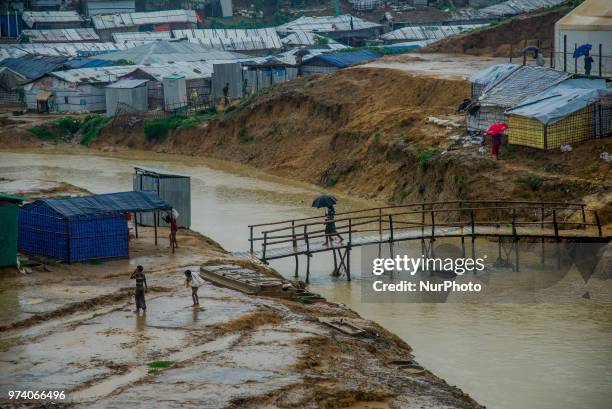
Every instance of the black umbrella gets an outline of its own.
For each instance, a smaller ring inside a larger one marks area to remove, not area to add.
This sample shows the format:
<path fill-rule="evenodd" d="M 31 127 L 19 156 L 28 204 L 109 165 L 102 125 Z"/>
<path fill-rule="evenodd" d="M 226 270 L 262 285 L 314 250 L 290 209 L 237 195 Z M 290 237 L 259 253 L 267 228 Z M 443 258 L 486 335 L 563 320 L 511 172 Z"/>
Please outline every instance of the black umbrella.
<path fill-rule="evenodd" d="M 335 197 L 330 195 L 322 195 L 320 196 L 319 196 L 313 200 L 312 207 L 321 208 L 325 207 L 329 207 L 335 205 L 337 201 Z"/>

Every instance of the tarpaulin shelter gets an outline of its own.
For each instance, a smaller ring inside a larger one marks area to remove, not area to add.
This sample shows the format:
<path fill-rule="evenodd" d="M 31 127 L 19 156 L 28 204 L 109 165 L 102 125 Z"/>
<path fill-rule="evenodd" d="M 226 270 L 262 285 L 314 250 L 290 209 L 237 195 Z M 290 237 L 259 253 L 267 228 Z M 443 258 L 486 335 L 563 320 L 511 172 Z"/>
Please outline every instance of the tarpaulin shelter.
<path fill-rule="evenodd" d="M 479 97 L 468 108 L 467 128 L 471 131 L 484 132 L 492 123 L 505 121 L 504 111 L 521 103 L 525 100 L 546 90 L 569 78 L 570 74 L 543 67 L 519 66 L 498 80 L 491 83 L 483 89 Z"/>
<path fill-rule="evenodd" d="M 0 267 L 13 266 L 16 264 L 17 256 L 17 241 L 18 235 L 17 222 L 19 205 L 23 202 L 24 198 L 20 196 L 9 195 L 5 194 L 0 194 Z"/>
<path fill-rule="evenodd" d="M 602 96 L 612 94 L 612 90 L 607 90 L 605 80 L 572 79 L 563 82 L 543 92 L 525 100 L 520 104 L 505 111 L 509 119 L 509 127 L 508 140 L 510 144 L 523 145 L 541 149 L 556 149 L 565 144 L 573 144 L 600 136 L 598 123 L 603 119 L 601 109 L 597 109 L 596 101 Z"/>
<path fill-rule="evenodd" d="M 471 92 L 472 98 L 479 97 L 482 92 L 485 88 L 508 75 L 518 67 L 516 64 L 508 63 L 504 64 L 496 64 L 489 67 L 476 73 L 469 78 L 471 85 Z"/>
<path fill-rule="evenodd" d="M 170 205 L 161 199 L 155 192 L 142 192 L 127 192 L 54 199 L 42 199 L 22 206 L 19 211 L 18 227 L 19 231 L 19 250 L 26 253 L 54 258 L 67 262 L 76 262 L 90 260 L 129 257 L 127 214 L 138 212 L 155 212 L 172 209 Z"/>

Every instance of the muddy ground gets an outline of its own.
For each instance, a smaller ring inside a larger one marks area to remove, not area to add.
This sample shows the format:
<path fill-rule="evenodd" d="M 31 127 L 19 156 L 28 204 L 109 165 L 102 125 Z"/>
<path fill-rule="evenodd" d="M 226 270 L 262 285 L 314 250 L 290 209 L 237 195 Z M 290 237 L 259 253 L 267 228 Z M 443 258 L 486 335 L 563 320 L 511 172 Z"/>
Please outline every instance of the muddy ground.
<path fill-rule="evenodd" d="M 160 228 L 158 246 L 154 241 L 153 229 L 140 227 L 139 238 L 131 237 L 129 259 L 68 265 L 48 260 L 28 260 L 25 275 L 12 267 L 0 270 L 0 407 L 132 408 L 147 407 L 182 408 L 474 408 L 481 407 L 461 391 L 426 371 L 414 366 L 410 347 L 393 334 L 342 306 L 325 302 L 308 305 L 283 298 L 257 297 L 207 283 L 199 290 L 201 307 L 191 307 L 190 289 L 184 288 L 183 271 L 188 268 L 197 269 L 204 263 L 226 263 L 228 255 L 216 242 L 194 232 L 182 230 L 178 234 L 179 247 L 174 255 L 170 252 L 166 228 Z M 130 274 L 137 265 L 144 265 L 149 288 L 146 314 L 135 314 Z M 68 399 L 43 402 L 7 400 L 9 390 L 64 390 Z M 317 317 L 342 317 L 367 331 L 358 337 L 346 335 L 319 322 Z M 65 185 L 65 192 L 52 182 L 32 181 L 27 184 L 33 197 L 42 196 L 33 187 L 50 188 L 54 194 L 73 193 L 79 189 Z M 250 265 L 260 271 L 264 266 Z"/>

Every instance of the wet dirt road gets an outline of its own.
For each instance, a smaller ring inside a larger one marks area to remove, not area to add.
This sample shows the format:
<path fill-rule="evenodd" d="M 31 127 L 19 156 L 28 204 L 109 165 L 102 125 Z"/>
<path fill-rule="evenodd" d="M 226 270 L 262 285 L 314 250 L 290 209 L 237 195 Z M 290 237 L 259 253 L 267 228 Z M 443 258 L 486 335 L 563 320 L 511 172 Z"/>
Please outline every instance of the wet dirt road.
<path fill-rule="evenodd" d="M 333 301 L 345 303 L 365 317 L 374 320 L 398 335 L 412 346 L 419 361 L 452 384 L 458 385 L 480 402 L 492 408 L 606 408 L 612 398 L 612 340 L 609 335 L 612 328 L 612 307 L 578 300 L 570 303 L 526 305 L 400 304 L 362 304 L 358 280 L 351 283 L 329 277 L 329 260 L 317 256 L 313 263 L 312 288 Z M 216 240 L 228 250 L 244 250 L 247 246 L 247 224 L 255 222 L 263 222 L 317 214 L 308 206 L 312 196 L 320 192 L 319 188 L 286 181 L 237 165 L 188 157 L 133 152 L 115 157 L 0 152 L 0 173 L 3 177 L 51 180 L 61 180 L 97 193 L 131 189 L 131 162 L 160 167 L 192 175 L 192 228 Z M 370 207 L 374 204 L 341 198 L 341 209 Z M 293 272 L 293 264 L 276 262 L 273 266 L 282 272 Z M 358 270 L 359 256 L 355 256 L 354 272 Z"/>

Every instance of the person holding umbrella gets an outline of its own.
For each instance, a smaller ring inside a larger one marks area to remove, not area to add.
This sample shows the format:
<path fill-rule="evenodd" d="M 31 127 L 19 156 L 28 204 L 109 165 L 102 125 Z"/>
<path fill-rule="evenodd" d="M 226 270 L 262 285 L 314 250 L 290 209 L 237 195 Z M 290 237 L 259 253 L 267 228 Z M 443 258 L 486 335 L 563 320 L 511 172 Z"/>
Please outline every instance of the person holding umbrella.
<path fill-rule="evenodd" d="M 589 76 L 591 73 L 592 66 L 594 59 L 590 56 L 590 52 L 592 48 L 592 44 L 583 44 L 576 48 L 573 53 L 573 58 L 576 59 L 581 58 L 579 57 L 584 56 L 584 65 L 585 75 Z"/>
<path fill-rule="evenodd" d="M 508 129 L 508 124 L 501 122 L 491 124 L 487 130 L 487 135 L 490 135 L 492 138 L 492 148 L 491 152 L 495 156 L 498 161 L 501 148 L 502 140 L 502 136 L 504 132 Z"/>
<path fill-rule="evenodd" d="M 342 236 L 337 232 L 335 222 L 333 221 L 335 217 L 335 210 L 334 206 L 336 203 L 336 197 L 329 195 L 322 195 L 314 199 L 311 207 L 321 208 L 326 207 L 327 209 L 325 219 L 325 235 L 326 237 L 325 246 L 329 246 L 334 235 L 339 238 L 339 242 L 343 242 Z"/>

